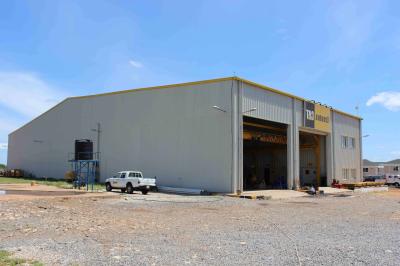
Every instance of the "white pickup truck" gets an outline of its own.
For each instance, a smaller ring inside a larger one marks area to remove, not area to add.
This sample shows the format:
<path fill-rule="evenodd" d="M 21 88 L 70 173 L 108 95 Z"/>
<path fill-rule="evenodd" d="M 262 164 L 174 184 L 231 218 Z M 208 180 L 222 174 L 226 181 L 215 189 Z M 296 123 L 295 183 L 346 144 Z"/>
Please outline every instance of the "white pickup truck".
<path fill-rule="evenodd" d="M 147 194 L 150 189 L 156 187 L 156 178 L 144 178 L 142 172 L 138 171 L 122 171 L 117 173 L 117 175 L 111 178 L 106 179 L 105 186 L 106 184 L 106 191 L 110 191 L 115 188 L 115 189 L 119 189 L 123 192 L 128 192 L 126 193 L 132 194 L 134 190 L 139 191 L 143 194 Z"/>
<path fill-rule="evenodd" d="M 398 175 L 392 175 L 386 174 L 385 177 L 387 186 L 388 185 L 393 185 L 397 187 L 400 187 L 400 176 Z"/>

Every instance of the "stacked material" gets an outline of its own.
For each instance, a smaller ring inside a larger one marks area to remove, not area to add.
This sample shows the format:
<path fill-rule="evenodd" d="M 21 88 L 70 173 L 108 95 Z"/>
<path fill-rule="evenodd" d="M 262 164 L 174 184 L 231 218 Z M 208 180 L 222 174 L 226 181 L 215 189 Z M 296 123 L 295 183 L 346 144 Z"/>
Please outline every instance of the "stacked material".
<path fill-rule="evenodd" d="M 24 177 L 24 171 L 19 169 L 3 170 L 5 169 L 3 169 L 0 176 L 13 177 Z"/>

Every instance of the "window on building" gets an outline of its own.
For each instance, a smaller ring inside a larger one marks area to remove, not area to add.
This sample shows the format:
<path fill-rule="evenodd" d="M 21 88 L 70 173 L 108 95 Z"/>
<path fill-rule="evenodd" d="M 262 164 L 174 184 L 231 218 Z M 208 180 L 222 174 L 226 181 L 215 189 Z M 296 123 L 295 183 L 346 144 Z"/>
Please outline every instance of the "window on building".
<path fill-rule="evenodd" d="M 354 181 L 357 177 L 356 176 L 356 169 L 351 169 L 351 177 Z"/>
<path fill-rule="evenodd" d="M 342 148 L 345 148 L 343 149 L 347 148 L 347 137 L 345 136 L 341 136 L 341 144 Z"/>
<path fill-rule="evenodd" d="M 356 143 L 355 138 L 346 136 L 341 136 L 341 145 L 343 149 L 355 149 Z"/>
<path fill-rule="evenodd" d="M 342 174 L 343 180 L 350 180 L 348 179 L 356 180 L 357 178 L 357 172 L 355 168 L 343 168 L 342 170 Z"/>
<path fill-rule="evenodd" d="M 348 137 L 348 140 L 349 144 L 348 142 L 349 145 L 349 149 L 355 149 L 355 138 L 352 137 Z"/>
<path fill-rule="evenodd" d="M 394 171 L 398 172 L 399 170 L 399 166 L 395 166 L 393 169 L 393 171 Z"/>
<path fill-rule="evenodd" d="M 349 171 L 348 170 L 350 169 L 344 168 L 342 170 L 342 174 L 343 180 L 348 180 L 349 178 Z"/>
<path fill-rule="evenodd" d="M 363 172 L 366 173 L 368 173 L 369 168 L 368 170 L 368 168 L 363 168 Z"/>

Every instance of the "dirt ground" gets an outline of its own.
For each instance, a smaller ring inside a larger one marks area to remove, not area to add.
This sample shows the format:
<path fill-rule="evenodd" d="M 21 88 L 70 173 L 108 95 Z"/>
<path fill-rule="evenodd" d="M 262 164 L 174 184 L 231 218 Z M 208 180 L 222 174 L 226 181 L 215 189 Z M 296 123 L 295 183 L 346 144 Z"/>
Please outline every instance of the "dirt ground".
<path fill-rule="evenodd" d="M 150 193 L 145 196 L 138 193 L 131 195 L 116 193 L 100 193 L 72 195 L 0 195 L 0 250 L 8 250 L 18 257 L 40 261 L 48 265 L 243 265 L 400 265 L 400 189 L 392 189 L 385 193 L 348 194 L 320 197 L 308 197 L 280 200 L 253 200 L 232 198 L 220 196 L 184 196 L 159 193 Z"/>
<path fill-rule="evenodd" d="M 22 201 L 39 199 L 42 198 L 48 198 L 71 197 L 106 197 L 117 196 L 108 193 L 94 192 L 87 193 L 84 189 L 79 190 L 75 189 L 65 189 L 52 186 L 42 185 L 34 184 L 36 185 L 24 184 L 0 184 L 0 201 L 17 201 L 22 200 Z M 1 194 L 1 191 L 5 191 L 5 194 Z"/>

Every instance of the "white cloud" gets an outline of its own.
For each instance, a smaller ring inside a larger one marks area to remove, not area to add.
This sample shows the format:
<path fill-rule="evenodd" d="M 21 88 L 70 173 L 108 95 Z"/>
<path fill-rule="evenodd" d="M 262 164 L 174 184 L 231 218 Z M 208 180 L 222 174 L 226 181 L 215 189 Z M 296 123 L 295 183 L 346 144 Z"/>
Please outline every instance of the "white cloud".
<path fill-rule="evenodd" d="M 388 91 L 386 92 L 381 92 L 373 96 L 367 101 L 366 105 L 369 106 L 376 104 L 379 104 L 383 106 L 387 109 L 391 111 L 399 111 L 400 109 L 400 92 Z"/>
<path fill-rule="evenodd" d="M 143 66 L 143 64 L 141 62 L 133 60 L 129 60 L 129 63 L 132 67 L 137 68 L 142 68 Z"/>
<path fill-rule="evenodd" d="M 7 150 L 8 148 L 8 144 L 6 143 L 0 143 L 0 150 Z"/>
<path fill-rule="evenodd" d="M 65 97 L 60 91 L 53 88 L 33 73 L 23 72 L 0 72 L 0 104 L 18 113 L 30 118 L 34 117 L 45 111 Z"/>

